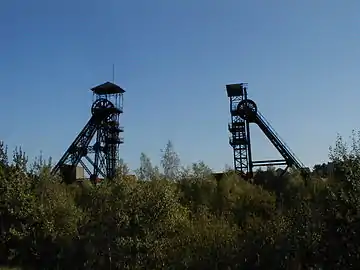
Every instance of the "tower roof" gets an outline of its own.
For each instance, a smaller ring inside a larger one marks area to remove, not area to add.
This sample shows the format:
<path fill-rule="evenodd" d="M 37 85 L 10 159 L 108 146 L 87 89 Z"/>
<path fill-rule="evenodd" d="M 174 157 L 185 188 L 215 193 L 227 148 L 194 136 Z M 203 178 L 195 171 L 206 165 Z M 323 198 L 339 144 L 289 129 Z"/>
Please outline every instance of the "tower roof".
<path fill-rule="evenodd" d="M 92 88 L 91 89 L 94 93 L 99 95 L 108 94 L 118 94 L 123 93 L 126 91 L 119 86 L 113 83 L 109 82 L 106 82 L 102 84 Z"/>
<path fill-rule="evenodd" d="M 247 85 L 246 83 L 239 83 L 237 84 L 230 84 L 226 85 L 226 88 L 228 97 L 235 96 L 240 96 L 244 95 L 244 91 Z"/>

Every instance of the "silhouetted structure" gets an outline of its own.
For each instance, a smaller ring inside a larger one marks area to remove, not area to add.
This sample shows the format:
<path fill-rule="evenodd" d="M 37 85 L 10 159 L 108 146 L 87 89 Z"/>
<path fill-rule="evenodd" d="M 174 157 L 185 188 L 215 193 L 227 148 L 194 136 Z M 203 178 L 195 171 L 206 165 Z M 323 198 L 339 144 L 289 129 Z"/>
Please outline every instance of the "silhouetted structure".
<path fill-rule="evenodd" d="M 234 158 L 234 169 L 242 175 L 246 179 L 253 177 L 253 168 L 257 166 L 283 165 L 287 165 L 285 172 L 288 167 L 293 166 L 303 171 L 306 168 L 285 143 L 279 137 L 275 131 L 266 120 L 262 114 L 258 111 L 256 103 L 247 97 L 247 83 L 242 83 L 238 84 L 232 84 L 226 85 L 227 94 L 230 100 L 230 104 L 231 122 L 228 126 L 231 136 L 229 142 L 233 148 Z M 258 125 L 262 131 L 279 152 L 283 158 L 278 160 L 267 160 L 253 161 L 251 149 L 250 122 Z"/>
<path fill-rule="evenodd" d="M 80 133 L 73 142 L 51 172 L 54 174 L 60 171 L 63 176 L 65 181 L 70 182 L 75 181 L 74 177 L 77 164 L 81 164 L 90 177 L 91 182 L 96 182 L 101 177 L 108 179 L 114 179 L 118 159 L 119 145 L 124 142 L 119 133 L 124 131 L 119 125 L 120 114 L 123 113 L 123 94 L 125 91 L 114 83 L 107 82 L 91 89 L 93 93 L 93 102 L 91 110 L 92 116 Z M 91 142 L 95 137 L 95 141 L 92 145 Z M 84 162 L 87 161 L 88 165 Z"/>

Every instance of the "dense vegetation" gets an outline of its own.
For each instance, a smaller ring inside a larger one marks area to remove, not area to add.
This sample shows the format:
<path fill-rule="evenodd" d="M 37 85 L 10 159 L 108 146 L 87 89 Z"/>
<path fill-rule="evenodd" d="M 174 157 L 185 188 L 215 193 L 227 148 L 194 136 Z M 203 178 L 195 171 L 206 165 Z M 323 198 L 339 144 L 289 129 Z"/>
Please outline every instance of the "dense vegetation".
<path fill-rule="evenodd" d="M 214 179 L 209 168 L 203 163 L 194 164 L 189 168 L 180 168 L 180 160 L 169 143 L 163 153 L 162 169 L 153 166 L 148 158 L 142 153 L 140 167 L 137 172 L 138 180 L 126 177 L 128 172 L 125 164 L 119 165 L 117 181 L 101 183 L 97 186 L 82 184 L 65 185 L 60 183 L 59 178 L 50 176 L 50 164 L 39 159 L 31 167 L 27 163 L 27 158 L 21 149 L 15 149 L 12 162 L 8 160 L 7 150 L 4 144 L 0 144 L 0 263 L 5 266 L 26 269 L 349 269 L 356 268 L 359 261 L 360 235 L 360 184 L 360 144 L 357 135 L 349 148 L 339 136 L 334 148 L 330 150 L 330 158 L 336 169 L 333 174 L 328 175 L 325 165 L 318 165 L 312 172 L 311 180 L 306 186 L 298 172 L 292 171 L 281 177 L 271 168 L 257 173 L 253 183 L 244 182 L 229 170 L 220 180 Z"/>

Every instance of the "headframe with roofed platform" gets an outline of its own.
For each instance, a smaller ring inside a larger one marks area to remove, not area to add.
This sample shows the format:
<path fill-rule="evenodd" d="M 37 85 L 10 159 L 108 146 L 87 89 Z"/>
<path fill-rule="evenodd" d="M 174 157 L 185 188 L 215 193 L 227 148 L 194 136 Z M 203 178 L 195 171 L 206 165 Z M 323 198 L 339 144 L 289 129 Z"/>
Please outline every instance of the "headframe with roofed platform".
<path fill-rule="evenodd" d="M 93 96 L 93 103 L 91 109 L 91 118 L 53 169 L 51 173 L 55 174 L 60 171 L 64 177 L 64 181 L 68 183 L 74 182 L 76 179 L 65 177 L 65 175 L 75 175 L 68 170 L 75 170 L 78 164 L 81 165 L 94 183 L 100 178 L 109 179 L 114 179 L 116 172 L 117 164 L 119 157 L 119 145 L 123 143 L 123 139 L 120 135 L 124 130 L 120 125 L 120 116 L 123 112 L 123 95 L 126 91 L 119 86 L 110 82 L 106 82 L 92 88 Z M 63 172 L 64 168 L 66 168 L 66 172 Z"/>

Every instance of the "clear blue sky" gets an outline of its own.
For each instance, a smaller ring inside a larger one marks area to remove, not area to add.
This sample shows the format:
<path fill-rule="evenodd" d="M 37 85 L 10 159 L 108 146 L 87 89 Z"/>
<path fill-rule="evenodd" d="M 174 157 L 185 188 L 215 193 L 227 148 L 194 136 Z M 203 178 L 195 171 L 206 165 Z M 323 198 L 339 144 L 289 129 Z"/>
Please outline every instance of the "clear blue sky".
<path fill-rule="evenodd" d="M 19 144 L 32 158 L 41 152 L 58 160 L 89 118 L 92 98 L 89 88 L 112 79 L 112 64 L 116 66 L 115 82 L 126 89 L 122 123 L 125 127 L 125 143 L 121 148 L 121 156 L 134 168 L 138 167 L 140 152 L 145 152 L 156 164 L 159 160 L 160 150 L 171 139 L 184 164 L 202 160 L 216 170 L 221 170 L 225 164 L 232 164 L 232 150 L 228 144 L 227 123 L 229 119 L 229 107 L 224 85 L 230 83 L 249 82 L 249 96 L 256 101 L 261 112 L 302 161 L 308 165 L 327 160 L 328 148 L 334 141 L 338 132 L 347 137 L 353 129 L 358 129 L 360 65 L 360 2 L 355 0 L 340 1 L 322 0 L 284 1 L 272 0 L 180 0 L 79 0 L 47 1 L 10 0 L 0 2 L 0 79 L 1 83 L 0 136 L 11 148 Z M 255 159 L 279 157 L 277 153 L 257 129 L 252 127 Z"/>

